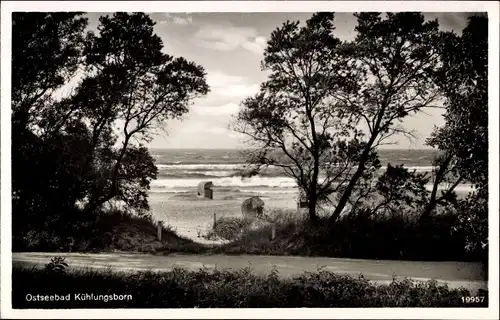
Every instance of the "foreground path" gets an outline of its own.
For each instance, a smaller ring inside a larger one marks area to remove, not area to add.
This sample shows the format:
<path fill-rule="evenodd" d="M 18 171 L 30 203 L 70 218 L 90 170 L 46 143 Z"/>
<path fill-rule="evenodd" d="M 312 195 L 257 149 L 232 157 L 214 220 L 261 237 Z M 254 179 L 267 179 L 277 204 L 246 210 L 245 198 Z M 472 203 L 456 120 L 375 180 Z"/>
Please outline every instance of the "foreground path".
<path fill-rule="evenodd" d="M 479 263 L 463 262 L 436 262 L 369 260 L 310 257 L 235 255 L 228 256 L 222 255 L 172 255 L 164 256 L 134 253 L 107 253 L 97 254 L 75 253 L 23 253 L 12 253 L 13 264 L 45 266 L 53 256 L 65 256 L 70 268 L 105 268 L 110 267 L 115 270 L 128 271 L 148 270 L 157 271 L 169 271 L 176 267 L 184 268 L 195 271 L 201 268 L 237 269 L 249 267 L 257 274 L 267 275 L 274 266 L 282 277 L 288 277 L 297 275 L 306 271 L 313 272 L 317 271 L 318 266 L 324 266 L 324 270 L 357 277 L 361 272 L 366 279 L 381 283 L 390 282 L 394 276 L 423 281 L 434 279 L 441 283 L 446 283 L 452 288 L 462 287 L 475 291 L 480 288 L 487 288 L 487 283 L 482 281 Z"/>

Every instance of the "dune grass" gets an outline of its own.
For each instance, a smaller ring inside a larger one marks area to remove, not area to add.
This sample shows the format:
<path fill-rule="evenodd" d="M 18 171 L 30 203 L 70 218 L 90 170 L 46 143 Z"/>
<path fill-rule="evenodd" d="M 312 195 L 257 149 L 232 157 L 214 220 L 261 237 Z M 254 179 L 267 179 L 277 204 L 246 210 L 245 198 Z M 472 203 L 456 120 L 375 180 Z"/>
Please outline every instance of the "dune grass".
<path fill-rule="evenodd" d="M 85 228 L 80 227 L 89 221 L 79 221 L 72 225 L 79 227 L 63 233 L 58 230 L 54 230 L 50 233 L 45 230 L 34 230 L 21 237 L 13 237 L 13 251 L 36 251 L 63 252 L 95 252 L 126 251 L 152 253 L 159 252 L 163 253 L 176 252 L 196 253 L 205 252 L 206 247 L 187 238 L 178 235 L 172 227 L 156 221 L 149 217 L 143 217 L 117 210 L 100 213 L 100 218 L 87 224 Z M 161 226 L 161 241 L 157 239 L 158 226 Z"/>
<path fill-rule="evenodd" d="M 259 220 L 248 217 L 222 217 L 217 219 L 216 223 L 210 231 L 206 234 L 203 237 L 209 240 L 215 240 L 219 239 L 228 240 L 235 240 L 239 238 L 243 233 L 250 231 L 255 224 Z"/>
<path fill-rule="evenodd" d="M 14 308 L 199 308 L 247 308 L 330 307 L 488 307 L 488 296 L 486 291 L 481 291 L 480 296 L 485 298 L 480 302 L 469 304 L 462 303 L 462 297 L 470 296 L 470 292 L 464 288 L 451 289 L 434 281 L 416 282 L 407 279 L 401 280 L 394 280 L 388 285 L 373 284 L 362 277 L 355 278 L 320 270 L 314 273 L 307 273 L 291 278 L 280 278 L 275 269 L 266 277 L 256 275 L 248 268 L 234 271 L 202 269 L 194 273 L 181 269 L 161 273 L 149 272 L 126 273 L 109 270 L 85 270 L 64 272 L 55 272 L 45 269 L 25 268 L 14 266 L 12 275 L 13 283 L 12 299 Z M 40 302 L 26 301 L 27 294 L 48 296 L 49 300 Z M 83 294 L 88 293 L 100 298 L 81 301 L 74 294 Z M 70 295 L 71 301 L 50 301 L 50 295 L 66 296 Z M 106 302 L 101 298 L 108 297 Z M 123 299 L 116 298 L 121 295 Z"/>
<path fill-rule="evenodd" d="M 217 223 L 216 228 L 212 230 L 212 234 L 232 241 L 212 249 L 218 253 L 233 254 L 298 255 L 307 256 L 320 256 L 371 259 L 414 260 L 435 261 L 477 261 L 482 258 L 476 253 L 466 252 L 464 245 L 466 236 L 458 232 L 450 233 L 450 227 L 454 222 L 455 216 L 447 215 L 434 216 L 431 220 L 421 223 L 404 216 L 377 217 L 357 220 L 344 218 L 330 226 L 325 218 L 315 223 L 302 219 L 292 212 L 280 210 L 271 212 L 265 222 L 261 222 L 259 227 L 252 228 L 248 227 L 260 224 L 245 218 L 220 219 Z M 271 237 L 273 225 L 275 229 L 275 239 Z"/>

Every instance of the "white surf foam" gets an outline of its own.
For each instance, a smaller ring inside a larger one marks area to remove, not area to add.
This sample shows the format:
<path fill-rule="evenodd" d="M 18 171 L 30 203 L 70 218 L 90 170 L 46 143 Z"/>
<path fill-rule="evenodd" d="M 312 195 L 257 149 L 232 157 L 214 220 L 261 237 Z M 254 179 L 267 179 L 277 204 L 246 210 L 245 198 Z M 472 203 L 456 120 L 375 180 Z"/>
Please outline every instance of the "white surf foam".
<path fill-rule="evenodd" d="M 221 170 L 236 170 L 242 167 L 242 164 L 222 164 L 218 163 L 220 164 L 156 164 L 156 166 L 160 169 L 165 169 L 176 170 L 180 169 L 191 170 L 212 170 L 216 169 Z"/>
<path fill-rule="evenodd" d="M 236 177 L 226 177 L 210 179 L 215 186 L 220 187 L 249 187 L 249 186 L 277 187 L 292 188 L 296 186 L 295 182 L 292 178 L 284 177 L 257 177 L 246 178 Z M 151 181 L 151 187 L 160 188 L 169 188 L 173 189 L 177 188 L 196 187 L 200 181 L 197 179 L 160 179 Z"/>
<path fill-rule="evenodd" d="M 272 188 L 276 188 L 293 189 L 298 187 L 294 179 L 287 177 L 264 177 L 256 176 L 251 178 L 231 177 L 225 177 L 209 179 L 216 187 L 231 187 L 244 188 L 239 191 L 250 190 L 255 187 L 268 188 L 271 190 L 260 190 L 257 192 L 274 192 L 279 193 L 279 190 L 272 191 Z M 151 187 L 157 192 L 173 192 L 168 190 L 177 190 L 177 192 L 185 192 L 185 190 L 180 190 L 178 189 L 192 188 L 196 188 L 199 182 L 199 179 L 160 179 L 151 181 Z M 469 192 L 473 190 L 473 186 L 469 184 L 462 184 L 455 188 L 455 192 Z M 432 190 L 433 186 L 432 184 L 427 184 L 426 189 L 430 191 Z M 442 190 L 447 189 L 447 185 L 442 185 L 437 189 Z"/>

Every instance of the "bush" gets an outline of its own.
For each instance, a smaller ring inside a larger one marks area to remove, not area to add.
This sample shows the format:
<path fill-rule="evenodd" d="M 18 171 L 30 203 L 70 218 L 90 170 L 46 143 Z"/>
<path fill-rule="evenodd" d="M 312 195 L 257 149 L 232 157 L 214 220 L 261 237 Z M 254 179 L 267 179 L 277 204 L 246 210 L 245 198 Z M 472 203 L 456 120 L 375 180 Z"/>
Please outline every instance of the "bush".
<path fill-rule="evenodd" d="M 345 217 L 330 225 L 325 218 L 316 223 L 298 218 L 295 214 L 280 212 L 270 219 L 274 225 L 276 236 L 274 240 L 271 239 L 271 223 L 256 229 L 242 229 L 239 238 L 214 250 L 220 253 L 235 254 L 259 254 L 321 256 L 372 259 L 419 260 L 437 260 L 476 261 L 480 258 L 475 252 L 468 252 L 465 248 L 465 235 L 461 232 L 450 233 L 451 226 L 455 224 L 457 217 L 452 215 L 436 215 L 423 224 L 404 215 L 380 216 L 353 219 Z"/>
<path fill-rule="evenodd" d="M 245 231 L 250 229 L 251 225 L 258 219 L 247 217 L 220 217 L 216 222 L 214 227 L 210 230 L 208 234 L 203 237 L 210 240 L 217 239 L 235 240 Z"/>
<path fill-rule="evenodd" d="M 51 259 L 51 261 L 44 268 L 48 271 L 60 273 L 66 273 L 67 271 L 68 265 L 65 261 L 65 257 L 55 257 Z"/>
<path fill-rule="evenodd" d="M 471 294 L 465 289 L 450 289 L 446 286 L 438 285 L 435 280 L 424 283 L 417 283 L 410 280 L 395 280 L 388 285 L 374 285 L 361 276 L 357 279 L 320 270 L 316 273 L 305 273 L 290 279 L 279 278 L 276 271 L 272 271 L 267 277 L 257 276 L 248 268 L 234 271 L 201 269 L 197 272 L 189 272 L 183 269 L 177 269 L 164 273 L 145 272 L 135 273 L 115 273 L 110 270 L 100 271 L 71 271 L 66 274 L 49 272 L 44 270 L 13 267 L 13 308 L 194 308 L 231 308 L 260 307 L 269 308 L 318 307 L 328 308 L 337 307 L 488 307 L 487 294 L 481 293 L 486 297 L 482 303 L 464 305 L 460 298 Z M 71 295 L 71 301 L 28 302 L 25 295 L 36 293 L 42 295 Z M 90 299 L 83 301 L 76 300 L 74 294 L 92 293 L 96 297 L 100 295 L 121 295 L 126 299 L 103 302 L 102 300 Z"/>
<path fill-rule="evenodd" d="M 13 225 L 13 234 L 12 251 L 79 251 L 86 250 L 91 246 L 92 240 L 88 235 L 96 235 L 96 229 L 98 226 L 94 215 L 84 213 L 78 210 L 74 210 L 71 214 L 52 214 L 47 216 L 43 221 L 41 220 L 36 223 L 27 223 L 23 228 L 19 228 L 19 223 Z M 13 211 L 13 217 L 17 214 Z"/>
<path fill-rule="evenodd" d="M 27 234 L 13 237 L 13 251 L 28 251 L 73 252 L 120 251 L 129 251 L 153 253 L 158 252 L 166 253 L 171 252 L 182 252 L 197 253 L 205 251 L 205 247 L 190 240 L 177 235 L 172 227 L 161 224 L 162 232 L 162 239 L 158 242 L 157 235 L 158 223 L 148 216 L 140 216 L 117 210 L 111 210 L 107 212 L 101 212 L 98 219 L 93 218 L 92 222 L 84 221 L 74 221 L 71 225 L 67 224 L 64 232 L 55 225 L 49 225 L 43 230 L 31 230 Z"/>

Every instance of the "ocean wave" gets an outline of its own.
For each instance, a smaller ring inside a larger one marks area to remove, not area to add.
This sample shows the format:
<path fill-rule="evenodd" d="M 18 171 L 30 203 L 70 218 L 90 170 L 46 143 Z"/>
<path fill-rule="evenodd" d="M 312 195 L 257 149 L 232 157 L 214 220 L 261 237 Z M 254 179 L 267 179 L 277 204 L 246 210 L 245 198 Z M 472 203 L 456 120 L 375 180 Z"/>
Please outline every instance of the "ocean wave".
<path fill-rule="evenodd" d="M 213 171 L 209 170 L 205 171 L 191 171 L 187 170 L 177 171 L 173 170 L 171 171 L 160 171 L 158 177 L 166 179 L 204 179 L 212 179 L 233 177 L 241 179 L 244 175 L 242 171 L 235 171 L 231 170 L 225 171 Z M 275 171 L 265 171 L 261 172 L 258 176 L 263 177 L 286 177 L 283 172 L 277 170 Z"/>
<path fill-rule="evenodd" d="M 208 164 L 198 163 L 189 164 L 181 163 L 176 164 L 171 162 L 170 164 L 155 164 L 160 169 L 164 169 L 177 170 L 181 169 L 190 170 L 235 170 L 239 170 L 243 168 L 244 164 L 242 163 L 206 163 Z M 432 170 L 435 166 L 406 166 L 404 167 L 410 170 L 427 171 Z M 379 169 L 384 170 L 388 167 L 387 166 L 383 166 Z M 278 167 L 270 165 L 269 168 L 278 168 Z"/>
<path fill-rule="evenodd" d="M 286 177 L 264 177 L 256 176 L 250 178 L 230 177 L 216 178 L 211 180 L 215 188 L 228 188 L 234 191 L 249 192 L 272 193 L 282 193 L 288 190 L 291 192 L 296 192 L 297 185 L 294 179 Z M 154 192 L 171 192 L 176 190 L 179 192 L 185 192 L 186 188 L 194 190 L 197 186 L 200 180 L 198 179 L 160 179 L 151 181 L 151 187 Z M 473 186 L 469 184 L 460 184 L 455 189 L 456 192 L 469 192 L 473 190 Z M 433 186 L 432 184 L 427 184 L 426 189 L 430 191 L 432 190 Z M 447 189 L 447 185 L 442 185 L 437 189 L 442 190 Z"/>
<path fill-rule="evenodd" d="M 292 188 L 296 186 L 295 182 L 292 178 L 284 177 L 257 177 L 246 178 L 236 177 L 227 177 L 212 179 L 211 180 L 215 187 L 246 187 L 250 186 L 255 187 L 259 186 L 264 187 L 279 187 Z M 151 181 L 151 187 L 162 188 L 169 188 L 196 187 L 200 181 L 195 179 L 160 179 Z"/>
<path fill-rule="evenodd" d="M 184 163 L 170 163 L 168 164 L 155 164 L 160 169 L 168 169 L 173 170 L 171 169 L 179 170 L 177 169 L 194 170 L 198 169 L 209 170 L 236 170 L 242 167 L 242 164 L 230 163 L 209 163 L 205 164 L 199 163 L 192 163 L 188 164 Z"/>
<path fill-rule="evenodd" d="M 192 179 L 212 179 L 222 177 L 226 178 L 229 177 L 241 177 L 245 174 L 241 164 L 179 164 L 177 165 L 158 165 L 159 171 L 159 176 L 161 177 L 173 179 L 177 178 L 179 179 L 183 178 Z M 284 173 L 284 169 L 274 166 L 270 166 L 261 170 L 258 176 L 263 177 L 287 177 Z M 432 166 L 412 166 L 406 168 L 411 171 L 415 170 L 418 172 L 430 172 L 435 168 Z M 379 171 L 381 173 L 388 167 L 382 167 Z"/>
<path fill-rule="evenodd" d="M 455 187 L 454 191 L 458 193 L 466 193 L 470 192 L 474 190 L 474 186 L 470 184 L 462 184 Z M 428 191 L 430 191 L 433 189 L 433 185 L 432 184 L 428 184 L 425 186 Z M 438 187 L 438 190 L 445 190 L 449 187 L 448 186 L 442 185 Z"/>
<path fill-rule="evenodd" d="M 189 171 L 177 172 L 160 172 L 158 176 L 165 179 L 209 179 L 232 176 L 237 174 L 229 171 L 221 171 L 217 172 L 207 171 Z"/>

